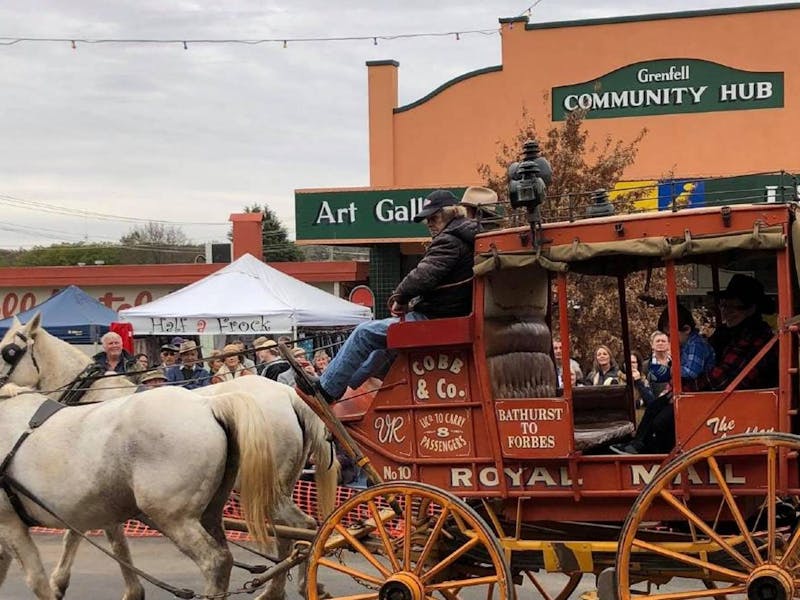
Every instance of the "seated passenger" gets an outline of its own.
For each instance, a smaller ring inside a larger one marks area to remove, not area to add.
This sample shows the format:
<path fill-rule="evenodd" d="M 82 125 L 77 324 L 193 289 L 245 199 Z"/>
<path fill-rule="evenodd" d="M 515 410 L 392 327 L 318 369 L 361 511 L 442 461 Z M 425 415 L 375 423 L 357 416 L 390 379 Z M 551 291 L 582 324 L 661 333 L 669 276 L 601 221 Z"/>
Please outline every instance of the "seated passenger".
<path fill-rule="evenodd" d="M 681 353 L 680 357 L 681 377 L 684 389 L 696 389 L 695 381 L 703 374 L 708 372 L 715 365 L 715 353 L 713 348 L 706 339 L 700 335 L 691 312 L 685 307 L 679 304 L 677 308 L 678 320 L 678 336 Z M 650 369 L 650 379 L 660 384 L 668 383 L 671 379 L 671 359 L 665 365 L 663 361 L 651 362 Z M 668 309 L 664 309 L 659 319 L 658 326 L 659 331 L 667 331 L 669 327 L 669 321 Z"/>
<path fill-rule="evenodd" d="M 698 390 L 724 390 L 739 374 L 750 361 L 773 336 L 772 328 L 762 319 L 762 312 L 770 312 L 774 309 L 769 298 L 765 295 L 763 285 L 752 277 L 737 273 L 730 280 L 725 290 L 718 294 L 722 324 L 711 337 L 710 342 L 716 351 L 716 361 L 712 369 L 700 377 L 696 382 Z M 755 389 L 773 387 L 777 385 L 778 374 L 777 357 L 777 345 L 744 377 L 737 389 Z"/>
<path fill-rule="evenodd" d="M 660 361 L 650 364 L 650 376 L 664 386 L 659 396 L 654 397 L 648 404 L 637 429 L 634 439 L 628 444 L 616 444 L 609 447 L 612 451 L 619 454 L 636 454 L 643 453 L 654 454 L 667 453 L 674 447 L 675 441 L 674 418 L 674 408 L 670 391 L 671 364 L 665 365 Z M 696 324 L 689 310 L 678 304 L 678 333 L 681 350 L 681 374 L 682 386 L 686 389 L 694 389 L 696 380 L 714 366 L 714 350 L 706 340 L 697 331 Z M 668 312 L 666 308 L 659 319 L 659 330 L 669 330 Z"/>
<path fill-rule="evenodd" d="M 558 387 L 563 387 L 562 347 L 562 342 L 558 336 L 553 336 L 552 343 L 553 352 L 557 375 Z M 578 380 L 581 380 L 581 385 L 583 382 L 583 374 L 578 363 L 574 359 L 570 358 L 570 372 L 575 374 Z M 572 381 L 573 385 L 575 385 L 576 381 Z"/>
<path fill-rule="evenodd" d="M 408 321 L 469 315 L 472 305 L 472 272 L 475 236 L 477 232 L 477 223 L 465 217 L 464 208 L 456 206 L 458 200 L 447 190 L 436 190 L 427 196 L 422 209 L 414 218 L 415 222 L 425 221 L 433 239 L 419 263 L 399 284 L 394 293 L 393 313 L 410 310 L 405 317 Z M 357 387 L 363 383 L 352 379 L 357 370 L 366 382 L 369 373 L 360 368 L 367 359 L 376 366 L 390 362 L 394 354 L 386 349 L 387 332 L 390 325 L 399 322 L 397 317 L 361 323 L 353 332 L 314 385 L 314 389 L 308 388 L 302 379 L 297 382 L 304 393 L 319 393 L 330 403 L 341 398 L 348 386 Z"/>
<path fill-rule="evenodd" d="M 595 351 L 593 365 L 585 380 L 585 385 L 617 385 L 621 383 L 619 366 L 609 347 L 604 345 L 599 345 Z"/>
<path fill-rule="evenodd" d="M 660 396 L 667 384 L 656 381 L 652 372 L 651 365 L 667 365 L 671 364 L 670 348 L 668 335 L 660 330 L 656 330 L 650 335 L 651 353 L 650 358 L 644 362 L 644 367 L 647 374 L 648 382 L 655 396 Z"/>

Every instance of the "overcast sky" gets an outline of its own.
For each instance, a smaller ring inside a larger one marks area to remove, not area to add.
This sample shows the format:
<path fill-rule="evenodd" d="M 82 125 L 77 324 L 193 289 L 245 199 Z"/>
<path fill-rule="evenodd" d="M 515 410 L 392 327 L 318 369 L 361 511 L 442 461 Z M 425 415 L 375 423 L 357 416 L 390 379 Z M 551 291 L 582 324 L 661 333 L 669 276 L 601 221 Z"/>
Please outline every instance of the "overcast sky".
<path fill-rule="evenodd" d="M 400 104 L 412 102 L 446 81 L 468 71 L 501 63 L 499 34 L 443 38 L 341 42 L 244 45 L 119 45 L 79 45 L 73 50 L 69 43 L 21 43 L 0 47 L 0 211 L 0 248 L 78 240 L 103 241 L 116 240 L 136 223 L 55 214 L 41 204 L 63 207 L 68 212 L 86 210 L 122 217 L 175 221 L 197 243 L 225 237 L 227 216 L 252 203 L 268 203 L 294 234 L 293 190 L 297 188 L 368 186 L 367 60 L 394 59 L 400 61 Z M 498 28 L 498 18 L 520 15 L 533 0 L 410 0 L 377 2 L 365 0 L 113 0 L 4 0 L 0 5 L 0 37 L 242 39 L 386 35 Z M 617 0 L 541 0 L 531 13 L 533 22 L 734 6 L 732 0 L 640 0 L 634 4 Z M 745 4 L 770 4 L 770 0 L 750 0 Z"/>

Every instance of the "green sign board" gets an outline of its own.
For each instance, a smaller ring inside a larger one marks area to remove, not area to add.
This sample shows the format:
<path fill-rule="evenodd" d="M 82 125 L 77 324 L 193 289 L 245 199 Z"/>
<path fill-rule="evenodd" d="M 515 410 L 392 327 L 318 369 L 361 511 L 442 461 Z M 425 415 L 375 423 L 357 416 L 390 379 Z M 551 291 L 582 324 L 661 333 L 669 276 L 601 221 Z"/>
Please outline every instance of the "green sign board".
<path fill-rule="evenodd" d="M 782 72 L 754 72 L 739 70 L 716 63 L 697 59 L 664 59 L 637 63 L 620 68 L 589 82 L 552 88 L 552 113 L 554 122 L 564 120 L 569 112 L 578 109 L 586 109 L 588 119 L 772 108 L 784 107 L 784 84 Z"/>
<path fill-rule="evenodd" d="M 412 222 L 414 217 L 420 212 L 425 197 L 435 189 L 425 189 L 303 192 L 295 192 L 296 240 L 301 241 L 330 242 L 336 241 L 345 242 L 355 241 L 362 242 L 373 241 L 377 243 L 398 240 L 426 239 L 430 236 L 424 224 Z M 458 198 L 462 197 L 465 187 L 459 188 L 448 188 Z"/>

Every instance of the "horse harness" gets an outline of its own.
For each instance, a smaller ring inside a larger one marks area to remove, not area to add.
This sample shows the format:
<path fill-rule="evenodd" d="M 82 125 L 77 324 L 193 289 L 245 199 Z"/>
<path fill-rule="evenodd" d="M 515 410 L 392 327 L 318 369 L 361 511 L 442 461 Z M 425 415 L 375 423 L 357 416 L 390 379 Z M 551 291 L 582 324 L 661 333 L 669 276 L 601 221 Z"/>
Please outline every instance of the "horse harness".
<path fill-rule="evenodd" d="M 22 433 L 0 465 L 0 488 L 5 492 L 14 511 L 27 527 L 39 525 L 26 511 L 16 489 L 22 486 L 10 477 L 7 472 L 12 460 L 26 439 L 52 416 L 67 406 L 74 405 L 80 401 L 90 386 L 105 372 L 100 365 L 92 363 L 67 385 L 57 401 L 46 399 L 38 408 L 28 423 L 28 429 Z M 36 371 L 41 372 L 29 337 L 19 331 L 14 334 L 22 341 L 22 345 L 12 342 L 0 349 L 0 356 L 8 366 L 7 371 L 0 376 L 0 385 L 7 383 L 10 377 L 25 354 L 29 352 Z"/>
<path fill-rule="evenodd" d="M 47 398 L 38 408 L 28 423 L 28 429 L 21 434 L 12 448 L 0 464 L 0 488 L 5 492 L 14 511 L 26 526 L 32 527 L 40 524 L 27 513 L 15 488 L 20 486 L 7 472 L 8 468 L 12 460 L 23 443 L 34 431 L 67 405 Z"/>
<path fill-rule="evenodd" d="M 25 354 L 30 350 L 32 362 L 38 373 L 40 373 L 39 365 L 34 354 L 32 345 L 29 337 L 20 332 L 15 332 L 14 336 L 22 339 L 23 345 L 12 342 L 4 346 L 0 351 L 0 356 L 8 366 L 8 370 L 4 373 L 0 374 L 0 385 L 7 383 L 10 377 Z"/>

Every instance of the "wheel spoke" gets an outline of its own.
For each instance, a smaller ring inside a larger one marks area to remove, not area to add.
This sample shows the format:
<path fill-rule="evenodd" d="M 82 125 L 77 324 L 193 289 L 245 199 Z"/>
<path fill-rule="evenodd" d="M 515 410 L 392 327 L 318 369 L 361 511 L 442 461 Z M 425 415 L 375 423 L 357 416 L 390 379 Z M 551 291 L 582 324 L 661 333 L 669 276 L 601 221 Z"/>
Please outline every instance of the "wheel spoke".
<path fill-rule="evenodd" d="M 427 584 L 426 589 L 436 590 L 441 589 L 450 589 L 455 587 L 460 589 L 466 587 L 472 587 L 489 584 L 493 585 L 500 580 L 497 575 L 494 575 L 460 580 L 450 581 L 433 584 Z"/>
<path fill-rule="evenodd" d="M 798 544 L 800 544 L 800 527 L 796 527 L 789 542 L 786 547 L 784 552 L 779 562 L 779 566 L 784 567 L 788 567 L 789 560 L 794 557 L 798 549 Z"/>
<path fill-rule="evenodd" d="M 378 585 L 382 585 L 385 581 L 343 564 L 329 560 L 325 558 L 320 558 L 317 562 L 318 565 L 327 567 L 331 569 L 345 574 L 355 578 L 360 579 Z"/>
<path fill-rule="evenodd" d="M 391 573 L 385 566 L 381 564 L 373 554 L 341 524 L 338 522 L 335 526 L 335 530 L 343 536 L 363 557 L 385 577 L 389 577 Z"/>
<path fill-rule="evenodd" d="M 426 560 L 438 537 L 447 518 L 449 511 L 449 506 L 443 506 L 440 514 L 426 542 L 424 547 L 417 560 L 417 563 L 414 572 L 417 576 L 420 574 Z"/>
<path fill-rule="evenodd" d="M 687 564 L 695 566 L 732 579 L 736 581 L 746 581 L 747 575 L 733 571 L 724 567 L 664 548 L 658 545 L 649 543 L 635 538 L 632 542 L 632 545 L 641 549 Z"/>
<path fill-rule="evenodd" d="M 733 547 L 728 543 L 683 503 L 678 500 L 672 493 L 665 489 L 660 491 L 660 496 L 669 504 L 681 513 L 692 523 L 722 548 L 726 552 L 744 567 L 750 570 L 755 566 L 743 556 Z"/>
<path fill-rule="evenodd" d="M 754 541 L 745 522 L 744 518 L 736 504 L 735 499 L 722 473 L 716 460 L 713 456 L 708 456 L 707 461 L 709 467 L 713 473 L 727 505 L 733 517 L 737 524 L 756 565 L 760 565 L 764 563 L 763 559 L 757 549 Z"/>
<path fill-rule="evenodd" d="M 523 571 L 528 578 L 533 584 L 539 592 L 546 600 L 550 600 L 551 597 L 545 590 L 535 577 L 530 571 Z"/>
<path fill-rule="evenodd" d="M 478 536 L 471 538 L 471 539 L 460 547 L 421 576 L 421 580 L 425 582 L 451 564 L 461 556 L 480 542 Z"/>
<path fill-rule="evenodd" d="M 412 527 L 412 497 L 410 493 L 405 493 L 404 520 L 404 535 L 405 539 L 403 555 L 403 569 L 407 571 L 410 570 L 411 561 Z"/>
<path fill-rule="evenodd" d="M 775 562 L 776 534 L 776 510 L 777 496 L 776 491 L 777 469 L 777 448 L 774 446 L 769 446 L 767 456 L 767 517 L 768 521 L 767 525 L 768 535 L 767 537 L 768 549 L 767 548 L 769 562 Z"/>
<path fill-rule="evenodd" d="M 367 503 L 371 514 L 375 522 L 375 526 L 383 544 L 383 546 L 395 572 L 401 570 L 394 548 L 379 513 L 377 506 L 371 498 Z"/>
<path fill-rule="evenodd" d="M 733 594 L 746 592 L 747 585 L 734 585 L 724 588 L 696 590 L 683 592 L 679 592 L 639 596 L 644 600 L 691 600 L 696 598 L 713 597 L 722 594 Z"/>

